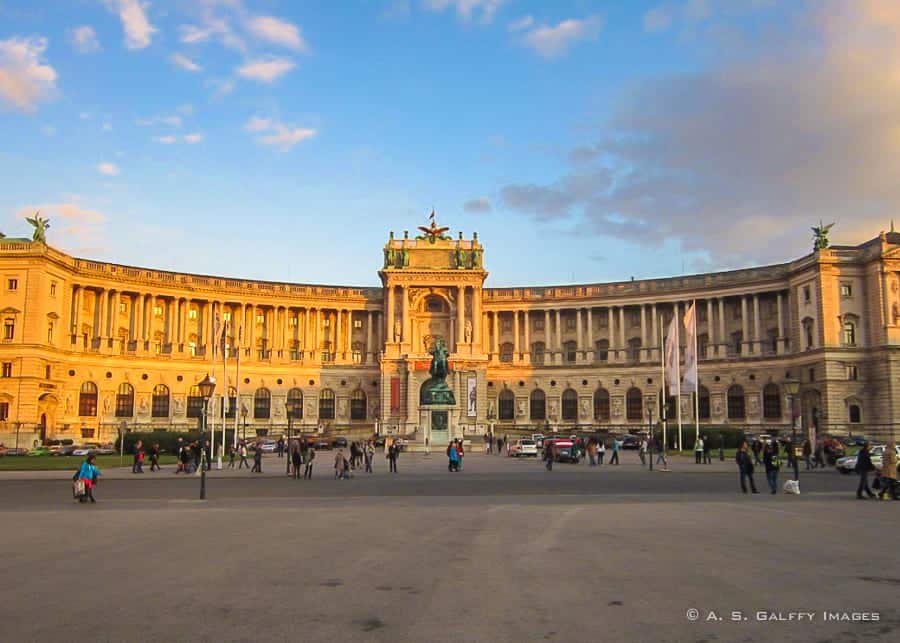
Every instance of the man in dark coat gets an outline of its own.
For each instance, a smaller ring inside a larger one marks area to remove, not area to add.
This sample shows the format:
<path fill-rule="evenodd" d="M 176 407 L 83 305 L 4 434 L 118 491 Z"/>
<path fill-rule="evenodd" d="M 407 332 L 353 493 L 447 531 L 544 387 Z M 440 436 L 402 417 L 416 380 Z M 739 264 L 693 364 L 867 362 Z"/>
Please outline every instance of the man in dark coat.
<path fill-rule="evenodd" d="M 745 480 L 748 480 L 753 494 L 759 493 L 755 487 L 755 483 L 753 478 L 754 466 L 747 443 L 743 442 L 736 455 L 736 462 L 739 468 L 741 489 L 743 493 L 747 494 L 747 489 Z"/>
<path fill-rule="evenodd" d="M 857 499 L 863 499 L 863 490 L 867 494 L 868 498 L 874 498 L 875 495 L 870 488 L 868 482 L 868 472 L 874 469 L 869 450 L 869 443 L 865 442 L 860 450 L 857 454 L 857 460 L 855 470 L 859 475 L 859 482 L 857 490 Z"/>

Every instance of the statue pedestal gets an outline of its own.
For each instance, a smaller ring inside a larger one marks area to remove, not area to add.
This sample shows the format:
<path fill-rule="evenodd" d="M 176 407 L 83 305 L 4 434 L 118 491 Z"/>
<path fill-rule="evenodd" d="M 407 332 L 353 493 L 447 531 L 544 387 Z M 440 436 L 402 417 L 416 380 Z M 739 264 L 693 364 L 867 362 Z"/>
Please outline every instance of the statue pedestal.
<path fill-rule="evenodd" d="M 419 412 L 419 425 L 420 429 L 419 442 L 421 447 L 425 448 L 427 439 L 428 448 L 432 451 L 440 450 L 447 445 L 453 437 L 457 437 L 458 429 L 452 424 L 459 419 L 454 405 L 432 405 L 430 406 L 421 406 Z"/>

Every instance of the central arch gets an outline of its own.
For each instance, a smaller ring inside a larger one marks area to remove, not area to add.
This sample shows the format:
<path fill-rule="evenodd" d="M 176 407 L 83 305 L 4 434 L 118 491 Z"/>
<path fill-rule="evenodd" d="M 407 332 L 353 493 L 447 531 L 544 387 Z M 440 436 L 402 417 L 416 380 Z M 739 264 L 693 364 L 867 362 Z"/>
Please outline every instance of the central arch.
<path fill-rule="evenodd" d="M 426 337 L 443 337 L 449 349 L 453 349 L 452 330 L 453 308 L 452 304 L 443 293 L 425 291 L 412 304 L 411 322 L 412 326 L 412 351 L 418 353 L 426 353 L 428 349 L 425 344 Z"/>

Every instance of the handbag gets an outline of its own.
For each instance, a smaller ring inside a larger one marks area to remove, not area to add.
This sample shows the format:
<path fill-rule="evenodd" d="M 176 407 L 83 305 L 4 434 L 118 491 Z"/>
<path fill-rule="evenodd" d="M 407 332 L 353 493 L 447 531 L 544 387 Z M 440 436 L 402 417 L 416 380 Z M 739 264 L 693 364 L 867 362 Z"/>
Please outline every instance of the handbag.
<path fill-rule="evenodd" d="M 76 499 L 81 497 L 85 495 L 85 488 L 84 481 L 80 479 L 73 480 L 73 495 Z"/>

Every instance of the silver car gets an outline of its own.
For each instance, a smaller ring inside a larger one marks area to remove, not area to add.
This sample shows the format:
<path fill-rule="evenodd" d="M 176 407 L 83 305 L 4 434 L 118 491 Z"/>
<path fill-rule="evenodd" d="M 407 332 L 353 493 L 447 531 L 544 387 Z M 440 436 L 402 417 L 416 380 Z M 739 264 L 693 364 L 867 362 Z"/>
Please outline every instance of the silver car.
<path fill-rule="evenodd" d="M 857 455 L 843 457 L 838 459 L 835 466 L 842 474 L 848 474 L 855 472 L 855 468 L 857 463 Z M 870 455 L 874 468 L 880 472 L 883 456 L 886 445 L 878 445 L 870 448 Z M 900 459 L 900 445 L 896 445 L 894 449 Z"/>

